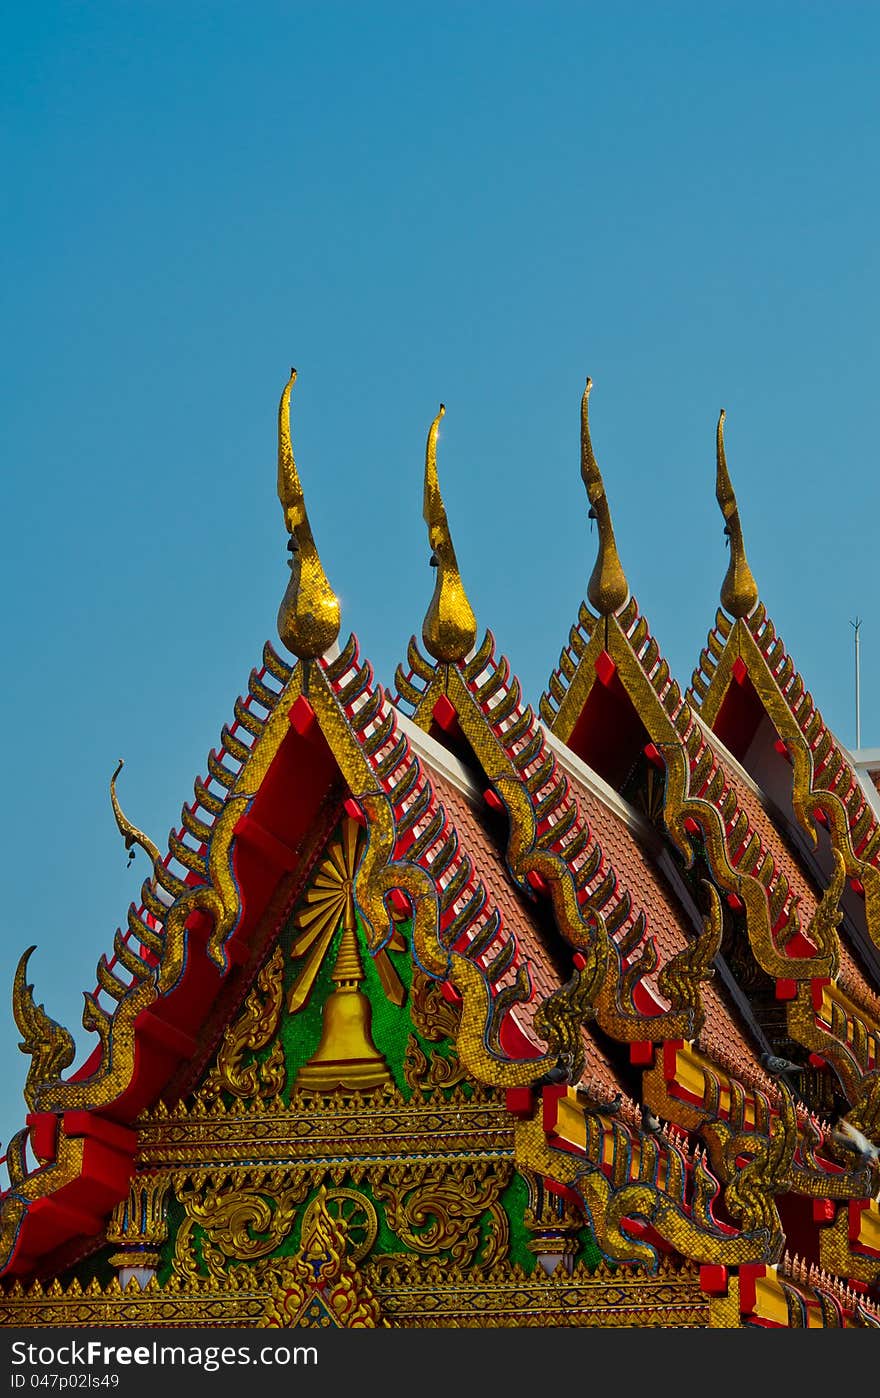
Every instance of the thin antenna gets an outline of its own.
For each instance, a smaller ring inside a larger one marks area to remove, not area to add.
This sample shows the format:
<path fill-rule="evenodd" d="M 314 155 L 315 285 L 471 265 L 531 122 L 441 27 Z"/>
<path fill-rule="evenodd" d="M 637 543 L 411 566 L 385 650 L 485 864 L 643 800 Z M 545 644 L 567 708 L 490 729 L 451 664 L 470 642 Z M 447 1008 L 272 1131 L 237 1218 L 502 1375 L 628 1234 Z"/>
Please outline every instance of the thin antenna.
<path fill-rule="evenodd" d="M 850 623 L 854 630 L 855 695 L 855 744 L 857 752 L 861 747 L 860 734 L 860 635 L 861 619 L 857 617 L 855 621 Z"/>

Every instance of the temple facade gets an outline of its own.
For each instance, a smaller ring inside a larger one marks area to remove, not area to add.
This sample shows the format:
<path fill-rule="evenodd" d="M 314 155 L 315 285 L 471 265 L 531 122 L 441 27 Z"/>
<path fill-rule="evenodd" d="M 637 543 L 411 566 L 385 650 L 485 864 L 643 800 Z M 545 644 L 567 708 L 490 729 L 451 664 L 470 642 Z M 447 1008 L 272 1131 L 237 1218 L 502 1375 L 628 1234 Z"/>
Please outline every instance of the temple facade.
<path fill-rule="evenodd" d="M 765 609 L 749 565 L 718 419 L 716 491 L 730 552 L 720 603 L 687 690 L 675 680 L 627 583 L 589 427 L 590 380 L 581 404 L 581 472 L 599 543 L 594 570 L 539 702 L 532 708 L 490 631 L 480 632 L 460 574 L 437 472 L 438 414 L 427 435 L 423 508 L 436 579 L 419 640 L 411 638 L 391 692 L 378 683 L 354 636 L 342 640 L 340 609 L 313 538 L 290 439 L 291 378 L 280 397 L 277 483 L 290 552 L 290 579 L 276 619 L 280 649 L 268 643 L 163 851 L 125 815 L 113 776 L 110 794 L 121 837 L 149 866 L 140 894 L 98 965 L 82 1014 L 95 1048 L 78 1064 L 73 1038 L 35 998 L 24 953 L 14 979 L 13 1012 L 29 1062 L 22 1127 L 7 1147 L 8 1186 L 0 1199 L 0 1313 L 6 1326 L 499 1327 L 880 1328 L 880 807 L 867 758 L 857 763 L 828 729 Z"/>

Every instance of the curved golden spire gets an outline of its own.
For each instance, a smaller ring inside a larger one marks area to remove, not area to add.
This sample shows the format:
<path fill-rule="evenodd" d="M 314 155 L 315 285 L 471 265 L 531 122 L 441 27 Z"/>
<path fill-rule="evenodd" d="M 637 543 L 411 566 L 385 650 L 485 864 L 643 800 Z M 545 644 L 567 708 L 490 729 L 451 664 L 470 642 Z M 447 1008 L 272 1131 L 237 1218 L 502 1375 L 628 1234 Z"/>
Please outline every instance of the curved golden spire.
<path fill-rule="evenodd" d="M 581 473 L 590 503 L 589 517 L 597 522 L 599 538 L 599 552 L 588 586 L 588 599 L 599 615 L 608 615 L 618 610 L 626 601 L 629 595 L 629 588 L 618 554 L 603 480 L 592 449 L 589 425 L 588 402 L 593 380 L 587 377 L 581 408 Z"/>
<path fill-rule="evenodd" d="M 134 857 L 134 846 L 138 845 L 147 855 L 154 867 L 161 861 L 160 851 L 151 839 L 129 821 L 122 810 L 116 792 L 116 781 L 125 761 L 120 758 L 110 781 L 110 790 L 111 802 L 118 829 L 123 837 L 129 856 L 129 865 Z"/>
<path fill-rule="evenodd" d="M 283 391 L 279 406 L 278 431 L 278 494 L 290 538 L 289 543 L 291 577 L 278 613 L 278 630 L 281 641 L 292 653 L 303 659 L 315 658 L 323 654 L 337 637 L 340 625 L 340 606 L 324 572 L 314 541 L 306 510 L 303 493 L 294 458 L 290 430 L 290 393 L 296 378 L 296 369 L 291 369 L 290 378 Z"/>
<path fill-rule="evenodd" d="M 424 484 L 423 515 L 428 528 L 429 541 L 432 551 L 431 564 L 438 569 L 433 595 L 423 623 L 422 634 L 427 651 L 439 662 L 453 663 L 464 658 L 472 650 L 476 637 L 476 620 L 462 583 L 439 484 L 436 461 L 436 446 L 440 420 L 446 412 L 442 404 L 430 428 L 427 440 Z"/>
<path fill-rule="evenodd" d="M 724 445 L 723 429 L 725 410 L 721 409 L 717 425 L 716 446 L 717 471 L 716 476 L 716 497 L 725 520 L 725 533 L 728 537 L 730 550 L 730 562 L 721 590 L 721 602 L 726 611 L 735 618 L 746 617 L 758 602 L 758 589 L 746 558 L 737 502 L 728 471 Z"/>

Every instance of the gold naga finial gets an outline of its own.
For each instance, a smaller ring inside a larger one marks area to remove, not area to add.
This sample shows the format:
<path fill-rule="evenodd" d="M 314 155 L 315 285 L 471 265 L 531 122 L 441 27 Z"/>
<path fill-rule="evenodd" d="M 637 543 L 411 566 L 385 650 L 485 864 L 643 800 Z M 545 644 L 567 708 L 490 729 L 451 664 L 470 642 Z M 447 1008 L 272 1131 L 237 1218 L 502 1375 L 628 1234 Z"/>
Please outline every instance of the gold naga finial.
<path fill-rule="evenodd" d="M 737 502 L 728 471 L 725 452 L 723 430 L 725 410 L 721 408 L 717 425 L 716 448 L 717 469 L 716 478 L 716 497 L 725 520 L 725 533 L 729 541 L 730 557 L 728 569 L 722 585 L 721 594 L 722 607 L 734 618 L 746 617 L 758 602 L 758 588 L 746 558 Z"/>
<path fill-rule="evenodd" d="M 139 846 L 147 855 L 154 867 L 162 861 L 159 849 L 149 837 L 129 821 L 122 810 L 116 791 L 116 782 L 125 760 L 120 758 L 110 781 L 110 790 L 111 802 L 118 829 L 123 837 L 129 856 L 129 865 L 134 857 L 134 845 Z"/>
<path fill-rule="evenodd" d="M 33 985 L 27 982 L 28 961 L 36 947 L 32 946 L 21 955 L 14 977 L 12 1002 L 14 1019 L 22 1038 L 19 1048 L 31 1058 L 24 1091 L 25 1099 L 31 1111 L 35 1111 L 39 1088 L 45 1083 L 57 1079 L 62 1071 L 73 1062 L 75 1055 L 75 1044 L 71 1033 L 47 1014 L 42 1004 L 36 1005 L 33 996 Z"/>
<path fill-rule="evenodd" d="M 592 449 L 589 425 L 588 402 L 593 382 L 588 376 L 581 404 L 581 473 L 590 503 L 589 517 L 597 522 L 599 538 L 599 552 L 588 586 L 588 600 L 600 615 L 609 615 L 623 606 L 629 595 L 629 587 L 618 554 L 604 483 Z"/>
<path fill-rule="evenodd" d="M 431 565 L 438 568 L 434 592 L 423 623 L 422 634 L 425 645 L 430 654 L 440 662 L 453 663 L 464 658 L 473 648 L 476 637 L 476 620 L 462 583 L 438 480 L 436 457 L 437 436 L 440 422 L 446 411 L 442 403 L 428 433 L 426 448 L 423 507 L 423 515 L 428 528 L 429 542 L 432 550 Z"/>
<path fill-rule="evenodd" d="M 290 377 L 280 397 L 278 425 L 278 494 L 289 536 L 291 577 L 278 613 L 278 630 L 280 638 L 289 651 L 303 659 L 315 658 L 323 654 L 337 638 L 340 626 L 340 605 L 328 582 L 315 545 L 307 514 L 303 493 L 294 458 L 290 429 L 290 393 L 297 376 L 295 369 L 291 369 Z"/>

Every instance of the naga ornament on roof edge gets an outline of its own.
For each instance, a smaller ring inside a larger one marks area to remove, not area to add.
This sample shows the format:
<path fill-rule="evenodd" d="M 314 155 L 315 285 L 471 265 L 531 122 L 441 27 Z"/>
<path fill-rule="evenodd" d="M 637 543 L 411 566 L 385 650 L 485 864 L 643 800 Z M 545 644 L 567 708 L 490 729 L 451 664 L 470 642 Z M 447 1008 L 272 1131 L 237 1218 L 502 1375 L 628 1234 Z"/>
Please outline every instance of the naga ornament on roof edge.
<path fill-rule="evenodd" d="M 72 1064 L 75 1054 L 75 1044 L 70 1032 L 48 1016 L 42 1005 L 36 1006 L 33 996 L 33 985 L 27 983 L 27 964 L 35 947 L 31 946 L 20 958 L 14 977 L 12 1004 L 15 1023 L 23 1037 L 19 1048 L 31 1057 L 24 1092 L 25 1101 L 32 1112 L 36 1109 L 37 1091 L 42 1084 L 58 1078 L 61 1072 Z"/>
<path fill-rule="evenodd" d="M 609 615 L 623 606 L 629 595 L 629 588 L 618 554 L 604 483 L 592 449 L 589 425 L 588 402 L 593 382 L 588 376 L 582 400 L 581 411 L 581 473 L 590 503 L 589 518 L 596 520 L 599 534 L 599 552 L 588 586 L 588 599 L 601 615 Z"/>
<path fill-rule="evenodd" d="M 428 528 L 429 542 L 432 550 L 431 563 L 437 570 L 434 592 L 423 623 L 422 633 L 425 645 L 431 655 L 440 662 L 451 663 L 464 659 L 473 648 L 476 637 L 476 620 L 463 586 L 439 484 L 436 460 L 436 447 L 440 421 L 446 412 L 442 404 L 429 430 L 426 447 L 423 507 L 423 517 Z"/>
<path fill-rule="evenodd" d="M 745 617 L 753 610 L 758 600 L 758 588 L 747 561 L 744 546 L 742 530 L 736 498 L 727 468 L 723 432 L 725 413 L 723 408 L 719 415 L 716 438 L 716 497 L 725 520 L 725 533 L 729 541 L 730 559 L 727 573 L 722 584 L 721 597 L 722 605 L 730 615 L 736 618 Z"/>
<path fill-rule="evenodd" d="M 280 399 L 278 427 L 278 493 L 289 535 L 291 577 L 278 613 L 278 630 L 280 638 L 289 651 L 303 659 L 316 658 L 326 652 L 337 638 L 340 625 L 340 606 L 324 572 L 315 544 L 308 518 L 302 489 L 293 454 L 290 429 L 290 394 L 297 372 L 293 369 Z"/>

